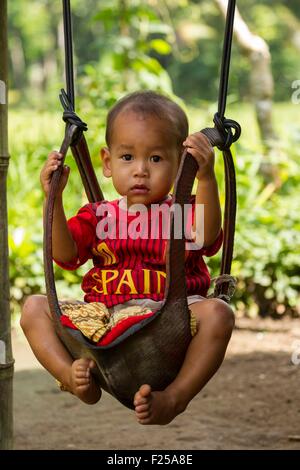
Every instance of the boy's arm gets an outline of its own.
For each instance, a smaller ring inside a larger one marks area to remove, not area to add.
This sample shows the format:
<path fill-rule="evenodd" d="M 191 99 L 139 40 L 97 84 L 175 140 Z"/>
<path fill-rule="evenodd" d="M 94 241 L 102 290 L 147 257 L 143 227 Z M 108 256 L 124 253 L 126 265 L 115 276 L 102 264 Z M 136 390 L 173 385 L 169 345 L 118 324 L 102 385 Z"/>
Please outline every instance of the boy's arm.
<path fill-rule="evenodd" d="M 218 189 L 217 183 L 214 173 L 211 178 L 198 179 L 198 183 L 195 202 L 195 214 L 193 224 L 193 231 L 196 232 L 196 216 L 201 206 L 196 205 L 203 205 L 204 213 L 204 229 L 203 246 L 206 247 L 212 245 L 220 233 L 222 220 Z"/>
<path fill-rule="evenodd" d="M 202 240 L 204 248 L 212 245 L 217 238 L 220 232 L 222 219 L 217 183 L 214 170 L 214 151 L 205 135 L 200 132 L 198 132 L 189 136 L 183 144 L 198 163 L 199 167 L 197 174 L 198 184 L 195 203 L 195 211 L 193 223 L 193 231 L 197 240 Z M 201 220 L 201 217 L 197 218 L 197 214 L 201 215 L 201 207 L 203 208 L 204 220 Z M 199 220 L 199 224 L 196 223 L 197 219 Z M 201 228 L 204 230 L 201 235 Z"/>
<path fill-rule="evenodd" d="M 68 179 L 69 173 L 69 167 L 64 166 L 60 184 L 58 190 L 55 201 L 54 208 L 52 234 L 52 238 L 53 258 L 59 262 L 64 263 L 68 263 L 74 260 L 78 256 L 78 252 L 76 244 L 72 237 L 71 233 L 68 227 L 63 207 L 62 194 Z M 50 189 L 50 185 L 53 173 L 61 164 L 62 155 L 57 152 L 51 152 L 48 157 L 46 162 L 41 171 L 40 178 L 41 185 L 45 195 L 47 197 Z M 44 211 L 45 209 L 45 202 L 44 204 Z"/>
<path fill-rule="evenodd" d="M 62 195 L 57 195 L 54 206 L 53 222 L 52 233 L 52 242 L 53 258 L 57 261 L 61 263 L 68 263 L 72 261 L 77 258 L 78 254 L 77 245 L 73 239 L 70 231 L 67 224 L 67 220 L 65 215 L 63 206 Z M 45 209 L 45 202 L 44 204 L 44 211 Z"/>

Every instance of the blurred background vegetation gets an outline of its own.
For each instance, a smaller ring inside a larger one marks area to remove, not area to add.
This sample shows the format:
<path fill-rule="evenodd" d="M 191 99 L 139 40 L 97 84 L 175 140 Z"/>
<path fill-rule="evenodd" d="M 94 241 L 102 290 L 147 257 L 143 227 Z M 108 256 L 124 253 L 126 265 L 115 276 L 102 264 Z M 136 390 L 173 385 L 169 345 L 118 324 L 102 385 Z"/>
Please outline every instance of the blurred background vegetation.
<path fill-rule="evenodd" d="M 240 20 L 235 33 L 232 56 L 227 116 L 240 122 L 244 133 L 234 148 L 237 175 L 238 209 L 234 258 L 232 272 L 238 279 L 238 287 L 234 299 L 237 315 L 281 317 L 285 315 L 300 316 L 300 221 L 299 183 L 300 105 L 292 102 L 293 82 L 300 79 L 300 12 L 298 0 L 238 0 Z M 138 89 L 153 89 L 170 95 L 184 107 L 190 119 L 191 132 L 210 126 L 217 105 L 219 72 L 224 26 L 222 0 L 87 0 L 72 0 L 78 113 L 89 125 L 87 137 L 96 171 L 107 198 L 117 197 L 109 180 L 104 180 L 100 167 L 99 150 L 104 143 L 105 114 L 118 97 Z M 25 295 L 45 291 L 42 248 L 42 210 L 43 200 L 39 182 L 39 173 L 49 151 L 59 147 L 64 132 L 58 94 L 64 83 L 64 74 L 61 0 L 15 0 L 9 3 L 10 55 L 10 108 L 9 123 L 10 161 L 8 181 L 10 272 L 12 311 L 17 314 Z M 71 217 L 86 200 L 74 163 L 69 156 L 71 175 L 64 197 L 67 216 Z M 80 281 L 87 266 L 75 272 L 67 272 L 55 267 L 59 298 L 66 296 L 81 298 Z M 216 168 L 223 202 L 224 194 L 222 157 L 218 153 Z M 219 255 L 209 261 L 212 275 L 217 274 L 220 262 Z"/>

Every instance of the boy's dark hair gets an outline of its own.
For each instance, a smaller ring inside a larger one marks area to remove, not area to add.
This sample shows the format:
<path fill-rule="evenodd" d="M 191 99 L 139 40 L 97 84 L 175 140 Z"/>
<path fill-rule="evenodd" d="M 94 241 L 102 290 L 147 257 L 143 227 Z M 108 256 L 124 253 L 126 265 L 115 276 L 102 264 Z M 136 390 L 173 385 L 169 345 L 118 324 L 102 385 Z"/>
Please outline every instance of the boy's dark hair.
<path fill-rule="evenodd" d="M 129 110 L 146 115 L 152 115 L 169 123 L 171 132 L 174 134 L 178 147 L 181 147 L 183 142 L 188 135 L 188 120 L 186 115 L 179 105 L 178 105 L 170 99 L 153 91 L 138 91 L 125 96 L 116 103 L 110 110 L 107 115 L 106 134 L 106 142 L 109 147 L 111 141 L 113 126 L 115 120 L 119 113 L 125 110 Z"/>

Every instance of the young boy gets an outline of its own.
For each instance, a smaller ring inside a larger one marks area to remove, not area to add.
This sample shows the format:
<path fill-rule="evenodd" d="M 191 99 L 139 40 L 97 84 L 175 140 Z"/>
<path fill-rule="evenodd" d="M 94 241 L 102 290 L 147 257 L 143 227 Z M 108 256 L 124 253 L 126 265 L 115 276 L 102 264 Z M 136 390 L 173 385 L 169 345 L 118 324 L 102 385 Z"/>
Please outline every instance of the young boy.
<path fill-rule="evenodd" d="M 120 209 L 129 211 L 136 204 L 143 204 L 147 211 L 152 204 L 170 203 L 170 192 L 176 176 L 182 151 L 185 146 L 199 164 L 197 192 L 195 202 L 204 206 L 204 241 L 202 249 L 189 251 L 186 255 L 187 304 L 197 320 L 197 332 L 191 341 L 184 362 L 176 379 L 163 391 L 152 391 L 148 384 L 143 384 L 137 392 L 134 399 L 135 411 L 138 422 L 142 424 L 167 424 L 185 409 L 194 396 L 200 391 L 221 365 L 234 326 L 234 317 L 229 305 L 218 299 L 205 299 L 209 283 L 209 274 L 201 255 L 212 255 L 219 249 L 222 240 L 220 207 L 217 184 L 214 172 L 214 152 L 206 137 L 199 132 L 188 136 L 188 122 L 185 114 L 179 106 L 167 98 L 152 92 L 136 92 L 120 100 L 108 114 L 106 135 L 107 147 L 101 150 L 104 176 L 112 178 L 115 189 L 123 198 L 113 203 Z M 62 194 L 69 175 L 69 168 L 65 166 L 55 205 L 53 227 L 53 256 L 56 262 L 67 269 L 75 269 L 89 258 L 93 258 L 95 267 L 85 276 L 82 286 L 86 294 L 85 301 L 100 301 L 113 308 L 121 303 L 126 307 L 130 302 L 159 307 L 164 296 L 164 275 L 160 279 L 160 287 L 151 281 L 144 290 L 140 287 L 139 276 L 142 268 L 155 269 L 165 274 L 164 244 L 154 253 L 147 252 L 141 243 L 134 241 L 130 246 L 112 241 L 115 252 L 110 250 L 108 238 L 107 243 L 109 256 L 95 258 L 95 247 L 100 246 L 95 229 L 98 221 L 94 205 L 87 204 L 67 223 L 63 207 Z M 94 404 L 101 398 L 101 391 L 95 382 L 91 370 L 96 365 L 88 359 L 73 360 L 56 335 L 46 297 L 40 295 L 27 298 L 22 310 L 21 325 L 34 353 L 40 362 L 65 388 L 86 403 Z M 53 172 L 61 163 L 61 155 L 57 152 L 51 152 L 41 172 L 41 184 L 46 197 Z M 100 275 L 104 273 L 107 263 L 117 266 L 114 280 L 101 289 Z M 115 289 L 130 262 L 133 289 Z M 193 237 L 197 236 L 197 227 L 193 219 Z"/>

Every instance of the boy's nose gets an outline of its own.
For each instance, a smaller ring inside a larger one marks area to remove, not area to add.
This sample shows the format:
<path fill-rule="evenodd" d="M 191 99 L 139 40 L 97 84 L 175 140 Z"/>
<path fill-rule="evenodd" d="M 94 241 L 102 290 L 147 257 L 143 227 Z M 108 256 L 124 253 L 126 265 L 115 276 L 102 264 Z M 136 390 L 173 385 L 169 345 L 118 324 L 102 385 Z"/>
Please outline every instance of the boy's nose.
<path fill-rule="evenodd" d="M 148 172 L 148 167 L 146 162 L 137 162 L 134 169 L 134 176 L 138 176 L 139 177 L 143 176 L 147 176 Z"/>

